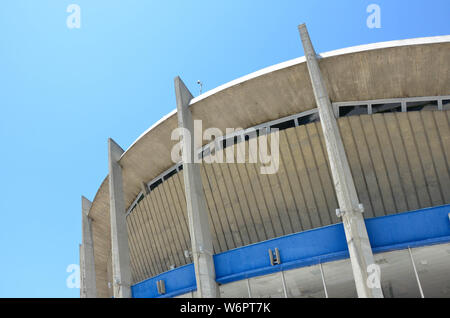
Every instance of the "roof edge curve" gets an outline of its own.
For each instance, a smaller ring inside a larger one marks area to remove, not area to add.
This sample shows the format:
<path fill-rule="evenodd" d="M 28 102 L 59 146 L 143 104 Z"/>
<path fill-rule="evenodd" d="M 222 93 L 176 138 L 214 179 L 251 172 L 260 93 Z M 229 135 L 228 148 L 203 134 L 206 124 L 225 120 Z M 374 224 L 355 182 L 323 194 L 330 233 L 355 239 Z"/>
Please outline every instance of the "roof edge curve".
<path fill-rule="evenodd" d="M 326 58 L 341 55 L 356 53 L 365 51 L 414 45 L 421 45 L 437 43 L 450 42 L 450 35 L 445 35 L 439 36 L 414 38 L 408 39 L 388 41 L 359 45 L 330 51 L 318 54 L 320 58 Z M 211 96 L 234 86 L 258 77 L 286 68 L 306 62 L 306 58 L 302 56 L 293 59 L 272 65 L 240 77 L 234 80 L 228 82 L 210 90 L 192 99 L 190 103 L 190 106 Z M 139 136 L 127 149 L 122 155 L 122 159 L 132 147 L 144 136 L 163 122 L 177 113 L 176 109 L 174 109 L 156 122 Z"/>

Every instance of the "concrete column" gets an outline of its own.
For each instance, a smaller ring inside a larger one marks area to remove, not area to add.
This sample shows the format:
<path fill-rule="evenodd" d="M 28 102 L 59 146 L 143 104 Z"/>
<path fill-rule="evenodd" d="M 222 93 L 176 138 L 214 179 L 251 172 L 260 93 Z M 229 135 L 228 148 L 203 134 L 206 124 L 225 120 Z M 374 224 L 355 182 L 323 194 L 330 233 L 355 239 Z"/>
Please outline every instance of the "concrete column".
<path fill-rule="evenodd" d="M 312 44 L 305 24 L 299 25 L 299 30 L 306 57 L 309 73 L 318 109 L 333 178 L 335 189 L 339 204 L 338 216 L 342 217 L 344 227 L 357 291 L 358 297 L 363 298 L 383 298 L 381 288 L 370 288 L 368 282 L 369 275 L 368 270 L 368 266 L 374 264 L 374 259 L 364 220 L 362 213 L 363 209 L 359 201 L 349 165 L 336 119 L 333 112 L 332 105 L 325 86 L 319 66 L 317 56 Z"/>
<path fill-rule="evenodd" d="M 94 252 L 91 219 L 88 215 L 92 204 L 89 200 L 82 196 L 82 241 L 80 253 L 81 290 L 81 298 L 96 298 L 96 282 L 95 269 Z"/>
<path fill-rule="evenodd" d="M 109 168 L 109 183 L 110 205 L 111 232 L 112 254 L 113 288 L 114 298 L 131 298 L 131 281 L 130 258 L 125 206 L 124 201 L 122 179 L 122 169 L 118 162 L 121 156 L 124 152 L 122 148 L 110 138 L 108 142 Z"/>
<path fill-rule="evenodd" d="M 79 248 L 80 266 L 80 298 L 86 298 L 86 290 L 84 280 L 84 274 L 85 276 L 84 269 L 84 263 L 83 248 L 82 244 L 79 244 Z"/>
<path fill-rule="evenodd" d="M 197 153 L 194 138 L 194 125 L 189 105 L 190 102 L 193 97 L 180 78 L 176 76 L 175 81 L 175 88 L 177 104 L 178 121 L 179 127 L 184 128 L 190 132 L 189 138 L 183 138 L 183 171 L 187 209 L 192 247 L 192 254 L 194 262 L 197 286 L 197 296 L 200 298 L 213 298 L 218 297 L 218 288 L 215 278 L 215 271 L 213 257 L 213 252 L 212 237 L 209 225 L 208 214 L 201 176 L 199 163 L 195 163 L 194 157 Z"/>

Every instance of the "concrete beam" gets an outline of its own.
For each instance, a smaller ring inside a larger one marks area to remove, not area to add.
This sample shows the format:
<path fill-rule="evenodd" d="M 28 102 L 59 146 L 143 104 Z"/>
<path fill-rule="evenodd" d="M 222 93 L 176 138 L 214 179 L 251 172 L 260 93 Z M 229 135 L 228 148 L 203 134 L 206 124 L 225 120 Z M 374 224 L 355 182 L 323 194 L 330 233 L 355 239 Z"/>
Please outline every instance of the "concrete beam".
<path fill-rule="evenodd" d="M 357 291 L 359 298 L 383 298 L 381 288 L 369 287 L 368 280 L 368 270 L 370 265 L 375 264 L 373 255 L 362 213 L 362 206 L 359 201 L 351 172 L 336 119 L 334 115 L 332 106 L 319 66 L 317 56 L 312 44 L 305 24 L 301 24 L 299 28 L 300 35 L 305 53 L 306 60 L 316 102 L 319 112 L 320 119 L 325 141 L 336 193 L 340 207 L 338 215 L 342 217 L 344 227 Z"/>
<path fill-rule="evenodd" d="M 81 200 L 82 210 L 82 242 L 81 246 L 80 255 L 81 291 L 81 298 L 96 298 L 96 287 L 95 264 L 94 256 L 93 237 L 92 230 L 91 219 L 88 215 L 91 208 L 92 204 L 88 199 L 82 196 Z"/>
<path fill-rule="evenodd" d="M 213 298 L 218 297 L 218 288 L 215 278 L 215 271 L 213 257 L 213 248 L 211 231 L 209 225 L 208 216 L 199 163 L 195 163 L 196 148 L 194 138 L 194 125 L 191 112 L 189 108 L 189 104 L 193 96 L 179 77 L 175 77 L 175 89 L 177 104 L 178 122 L 179 128 L 184 128 L 190 132 L 190 136 L 183 137 L 183 173 L 190 233 L 197 286 L 197 296 L 200 298 Z"/>
<path fill-rule="evenodd" d="M 109 171 L 109 183 L 110 205 L 111 233 L 113 284 L 113 293 L 115 298 L 131 298 L 131 276 L 130 255 L 128 241 L 128 236 L 124 201 L 122 177 L 122 169 L 118 162 L 124 151 L 120 146 L 111 139 L 108 139 Z"/>

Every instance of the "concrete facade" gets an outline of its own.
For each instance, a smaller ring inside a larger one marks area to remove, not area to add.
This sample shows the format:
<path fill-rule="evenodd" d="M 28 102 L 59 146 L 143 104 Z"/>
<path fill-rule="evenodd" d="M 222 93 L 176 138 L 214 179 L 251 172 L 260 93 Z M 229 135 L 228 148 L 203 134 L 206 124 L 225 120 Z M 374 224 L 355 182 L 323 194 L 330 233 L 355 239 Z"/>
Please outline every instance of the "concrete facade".
<path fill-rule="evenodd" d="M 212 232 L 214 254 L 281 236 L 313 229 L 341 222 L 334 211 L 339 208 L 326 150 L 325 142 L 320 121 L 280 131 L 280 167 L 277 174 L 264 176 L 259 174 L 260 164 L 200 164 L 201 173 Z M 450 158 L 450 140 L 446 137 L 450 132 L 450 111 L 423 111 L 417 112 L 364 115 L 338 118 L 338 123 L 359 198 L 365 209 L 364 215 L 367 219 L 450 203 L 450 181 L 447 163 Z M 185 258 L 184 250 L 191 249 L 184 188 L 184 169 L 165 181 L 146 196 L 128 217 L 131 260 L 137 269 L 133 271 L 133 283 L 169 270 L 169 265 L 181 266 L 192 262 L 192 258 Z M 434 166 L 436 171 L 425 168 Z"/>
<path fill-rule="evenodd" d="M 339 222 L 333 211 L 338 207 L 320 124 L 311 123 L 280 131 L 281 162 L 279 174 L 272 176 L 259 176 L 254 165 L 232 166 L 204 165 L 200 167 L 212 231 L 214 252 L 218 252 L 269 238 Z M 366 217 L 396 213 L 450 202 L 448 169 L 447 164 L 450 160 L 449 115 L 444 102 L 442 113 L 422 111 L 418 112 L 375 114 L 339 118 L 338 123 L 359 198 L 364 205 Z M 417 39 L 370 45 L 321 54 L 319 63 L 330 98 L 333 102 L 364 101 L 421 96 L 450 96 L 449 48 L 450 36 L 423 39 Z M 225 131 L 226 127 L 250 127 L 286 116 L 315 109 L 316 105 L 305 58 L 299 58 L 260 71 L 229 83 L 191 100 L 189 107 L 194 118 L 203 120 L 204 127 L 216 127 Z M 179 172 L 147 195 L 126 220 L 135 229 L 129 233 L 133 282 L 168 270 L 170 265 L 179 266 L 191 261 L 183 256 L 184 251 L 190 244 L 184 189 L 183 172 Z M 123 209 L 128 208 L 142 189 L 142 181 L 149 182 L 173 165 L 169 155 L 174 144 L 170 141 L 170 134 L 177 126 L 176 112 L 172 112 L 150 128 L 117 160 L 123 170 Z M 101 185 L 94 199 L 90 214 L 92 219 L 97 287 L 98 296 L 105 297 L 109 295 L 108 283 L 113 283 L 109 268 L 111 250 L 110 183 L 109 175 Z"/>

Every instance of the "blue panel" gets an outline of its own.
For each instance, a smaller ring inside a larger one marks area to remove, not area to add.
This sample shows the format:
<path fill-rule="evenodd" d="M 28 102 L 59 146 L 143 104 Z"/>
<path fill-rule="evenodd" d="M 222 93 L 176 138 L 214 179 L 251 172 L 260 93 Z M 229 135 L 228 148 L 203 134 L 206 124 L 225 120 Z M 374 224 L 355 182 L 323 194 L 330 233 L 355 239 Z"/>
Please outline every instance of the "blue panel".
<path fill-rule="evenodd" d="M 286 236 L 270 240 L 239 248 L 215 255 L 214 257 L 216 273 L 216 280 L 221 283 L 224 283 L 249 277 L 258 276 L 281 270 L 310 265 L 329 260 L 348 257 L 345 235 L 343 228 L 341 224 L 337 224 Z M 270 249 L 274 250 L 276 248 L 280 249 L 280 256 L 282 264 L 278 266 L 271 266 L 268 251 Z"/>
<path fill-rule="evenodd" d="M 216 280 L 222 284 L 251 277 L 264 275 L 279 271 L 327 262 L 348 257 L 348 252 L 343 225 L 339 223 L 334 225 L 311 230 L 282 237 L 231 250 L 214 256 L 216 271 Z M 382 217 L 366 219 L 366 226 L 374 253 L 378 252 L 450 241 L 450 224 L 449 219 L 450 205 L 437 207 Z M 281 265 L 271 266 L 268 251 L 277 247 L 280 251 Z"/>
<path fill-rule="evenodd" d="M 416 211 L 381 217 L 369 219 L 366 220 L 366 225 L 372 248 L 375 253 L 389 250 L 426 245 L 448 241 L 450 236 L 450 222 L 449 218 L 450 208 L 449 204 L 444 206 L 429 208 Z"/>
<path fill-rule="evenodd" d="M 214 256 L 217 281 L 222 284 L 247 278 L 310 265 L 327 262 L 348 257 L 348 252 L 344 230 L 342 224 L 336 224 L 258 243 L 221 253 Z M 438 207 L 365 220 L 372 247 L 375 253 L 391 250 L 446 242 L 450 242 L 450 223 L 449 219 L 450 205 Z M 196 290 L 195 275 L 193 263 L 162 274 L 138 284 L 132 287 L 133 297 L 172 297 Z M 268 250 L 279 248 L 282 264 L 271 267 Z M 157 293 L 156 282 L 164 279 L 166 286 L 166 294 L 162 296 Z"/>
<path fill-rule="evenodd" d="M 193 264 L 189 264 L 161 274 L 132 286 L 132 298 L 150 298 L 169 297 L 173 297 L 187 293 L 196 290 L 195 272 Z M 157 289 L 157 281 L 164 280 L 166 289 L 166 294 L 162 295 L 159 295 Z"/>

